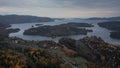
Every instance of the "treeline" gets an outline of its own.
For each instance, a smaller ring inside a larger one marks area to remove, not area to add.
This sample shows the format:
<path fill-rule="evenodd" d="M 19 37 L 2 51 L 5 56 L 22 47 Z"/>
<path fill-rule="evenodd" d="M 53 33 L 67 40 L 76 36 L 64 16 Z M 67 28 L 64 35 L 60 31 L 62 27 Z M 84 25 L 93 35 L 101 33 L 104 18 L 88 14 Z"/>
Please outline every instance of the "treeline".
<path fill-rule="evenodd" d="M 27 15 L 0 15 L 0 22 L 8 24 L 19 23 L 25 23 L 38 22 L 49 22 L 54 21 L 54 20 L 48 17 L 40 17 Z"/>

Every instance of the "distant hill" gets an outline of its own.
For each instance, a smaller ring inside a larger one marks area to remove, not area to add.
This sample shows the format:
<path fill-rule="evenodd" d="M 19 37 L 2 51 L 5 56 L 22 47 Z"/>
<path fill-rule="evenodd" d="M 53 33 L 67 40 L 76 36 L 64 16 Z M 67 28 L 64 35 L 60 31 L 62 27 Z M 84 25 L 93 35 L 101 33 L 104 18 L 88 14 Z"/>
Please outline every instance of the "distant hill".
<path fill-rule="evenodd" d="M 48 17 L 39 17 L 35 16 L 23 15 L 0 15 L 0 22 L 3 23 L 13 24 L 14 23 L 25 23 L 38 22 L 49 22 L 54 21 L 54 20 Z"/>
<path fill-rule="evenodd" d="M 0 28 L 6 28 L 12 26 L 10 25 L 5 23 L 1 23 L 0 21 Z"/>
<path fill-rule="evenodd" d="M 89 18 L 86 20 L 120 20 L 120 16 L 118 17 L 113 17 L 103 18 L 95 17 Z"/>

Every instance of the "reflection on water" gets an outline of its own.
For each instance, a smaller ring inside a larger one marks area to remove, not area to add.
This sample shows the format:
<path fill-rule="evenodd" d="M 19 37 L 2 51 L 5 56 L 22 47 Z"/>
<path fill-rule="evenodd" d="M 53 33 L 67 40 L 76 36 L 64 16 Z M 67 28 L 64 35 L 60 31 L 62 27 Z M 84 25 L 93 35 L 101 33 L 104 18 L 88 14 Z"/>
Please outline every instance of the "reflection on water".
<path fill-rule="evenodd" d="M 57 20 L 54 22 L 40 22 L 40 24 L 42 24 L 44 24 L 39 26 L 48 25 L 52 25 L 50 26 L 62 24 L 70 22 L 76 22 L 85 23 L 89 23 L 94 25 L 94 27 L 87 27 L 87 29 L 92 29 L 93 31 L 94 32 L 90 32 L 86 35 L 77 35 L 67 36 L 75 39 L 79 39 L 82 38 L 86 36 L 95 36 L 93 35 L 100 37 L 102 37 L 105 41 L 109 43 L 116 44 L 120 45 L 120 40 L 113 39 L 109 37 L 110 33 L 110 30 L 108 30 L 104 28 L 99 27 L 97 24 L 99 22 L 103 22 L 103 20 L 86 20 L 76 19 L 78 20 L 70 19 L 69 20 L 67 19 L 63 20 Z M 12 33 L 8 36 L 12 37 L 16 37 L 14 36 L 27 40 L 53 40 L 57 42 L 61 37 L 51 38 L 52 37 L 39 36 L 25 35 L 23 35 L 24 30 L 25 30 L 32 27 L 32 26 L 37 27 L 35 24 L 39 24 L 39 23 L 24 23 L 22 24 L 11 24 L 13 25 L 9 28 L 19 28 L 20 30 L 20 31 L 16 33 Z"/>

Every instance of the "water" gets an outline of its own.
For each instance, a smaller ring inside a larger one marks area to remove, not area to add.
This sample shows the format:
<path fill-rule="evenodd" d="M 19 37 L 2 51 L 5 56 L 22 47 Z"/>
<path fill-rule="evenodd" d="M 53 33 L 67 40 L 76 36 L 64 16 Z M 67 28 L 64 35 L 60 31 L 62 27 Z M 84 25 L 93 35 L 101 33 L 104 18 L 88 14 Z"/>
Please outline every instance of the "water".
<path fill-rule="evenodd" d="M 76 19 L 78 20 L 72 19 L 67 19 L 63 20 L 57 20 L 54 22 L 42 22 L 30 23 L 16 24 L 10 24 L 13 25 L 9 28 L 19 28 L 20 30 L 20 31 L 16 33 L 12 33 L 8 36 L 13 37 L 17 37 L 27 40 L 53 40 L 57 42 L 60 38 L 61 38 L 63 37 L 50 38 L 52 37 L 39 36 L 25 35 L 23 35 L 24 30 L 31 28 L 32 24 L 34 27 L 38 27 L 34 25 L 37 24 L 43 24 L 40 26 L 47 25 L 52 25 L 50 26 L 62 24 L 70 22 L 76 22 L 85 23 L 89 23 L 94 25 L 94 27 L 87 27 L 87 29 L 92 29 L 93 31 L 94 32 L 90 32 L 86 35 L 76 35 L 68 36 L 66 37 L 70 37 L 74 39 L 78 39 L 82 38 L 86 36 L 95 36 L 93 35 L 100 37 L 104 39 L 104 41 L 109 43 L 114 44 L 120 45 L 120 40 L 110 38 L 109 36 L 111 31 L 104 28 L 99 27 L 97 24 L 98 22 L 102 22 L 106 20 L 86 20 Z"/>

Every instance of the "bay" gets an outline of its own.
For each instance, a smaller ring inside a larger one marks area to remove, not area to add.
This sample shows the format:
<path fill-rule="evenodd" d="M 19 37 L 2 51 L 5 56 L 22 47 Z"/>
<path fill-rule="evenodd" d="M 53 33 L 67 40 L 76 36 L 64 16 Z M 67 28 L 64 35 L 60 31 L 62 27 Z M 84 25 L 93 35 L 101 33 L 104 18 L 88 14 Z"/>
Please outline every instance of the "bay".
<path fill-rule="evenodd" d="M 85 29 L 92 29 L 93 31 L 94 32 L 90 32 L 86 35 L 78 35 L 66 36 L 74 39 L 80 39 L 87 36 L 95 36 L 100 37 L 106 42 L 113 44 L 120 45 L 120 40 L 116 39 L 109 38 L 111 37 L 109 36 L 111 31 L 109 30 L 98 26 L 97 23 L 106 21 L 108 20 L 92 20 L 78 19 L 71 19 L 73 18 L 70 19 L 56 20 L 53 22 L 39 22 L 29 23 L 15 24 L 11 24 L 11 27 L 9 28 L 18 28 L 21 30 L 18 32 L 14 33 L 10 33 L 9 37 L 17 37 L 21 38 L 25 40 L 41 40 L 39 41 L 44 40 L 53 40 L 57 42 L 58 42 L 59 39 L 65 36 L 53 38 L 52 37 L 38 36 L 27 35 L 23 35 L 24 30 L 31 28 L 32 26 L 37 27 L 36 24 L 43 24 L 39 26 L 50 25 L 52 26 L 57 25 L 64 24 L 70 22 L 85 23 L 89 23 L 95 26 L 93 27 L 88 27 Z"/>

